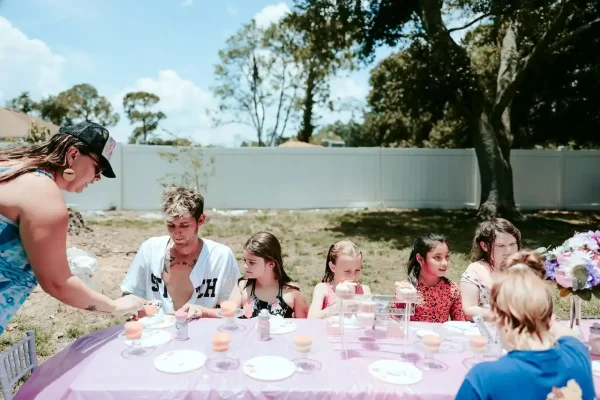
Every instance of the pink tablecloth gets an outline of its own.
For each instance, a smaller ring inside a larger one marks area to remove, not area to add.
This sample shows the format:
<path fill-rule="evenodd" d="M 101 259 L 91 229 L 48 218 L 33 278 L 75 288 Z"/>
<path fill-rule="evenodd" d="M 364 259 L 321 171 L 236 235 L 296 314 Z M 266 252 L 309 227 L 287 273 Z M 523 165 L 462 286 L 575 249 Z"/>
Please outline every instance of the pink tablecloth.
<path fill-rule="evenodd" d="M 365 334 L 364 330 L 350 331 L 347 357 L 343 357 L 339 345 L 330 343 L 323 320 L 296 320 L 297 331 L 283 335 L 274 335 L 269 342 L 261 342 L 254 327 L 255 321 L 241 320 L 237 322 L 246 326 L 245 332 L 233 334 L 232 355 L 239 357 L 240 363 L 259 355 L 277 355 L 295 359 L 292 342 L 293 334 L 312 332 L 317 353 L 314 357 L 323 364 L 322 370 L 311 374 L 297 373 L 287 379 L 276 382 L 257 381 L 247 376 L 240 367 L 236 370 L 220 373 L 211 372 L 205 368 L 182 374 L 164 374 L 153 367 L 154 358 L 165 352 L 178 349 L 192 349 L 201 351 L 211 358 L 211 335 L 223 321 L 214 319 L 202 319 L 189 324 L 190 339 L 184 342 L 172 341 L 159 347 L 147 358 L 125 359 L 120 355 L 127 347 L 120 336 L 123 326 L 115 326 L 81 338 L 41 366 L 19 390 L 16 400 L 47 400 L 162 399 L 279 399 L 453 399 L 468 371 L 462 364 L 463 359 L 470 356 L 470 352 L 440 354 L 439 358 L 450 367 L 444 372 L 423 372 L 423 380 L 413 385 L 393 385 L 374 378 L 368 371 L 369 364 L 378 359 L 397 359 L 399 350 L 408 348 L 400 345 L 398 339 L 377 339 Z M 443 329 L 441 325 L 417 323 L 413 327 L 434 330 Z M 584 321 L 585 328 L 593 321 Z M 600 389 L 600 382 L 596 381 L 596 387 Z M 418 340 L 414 334 L 411 341 Z"/>

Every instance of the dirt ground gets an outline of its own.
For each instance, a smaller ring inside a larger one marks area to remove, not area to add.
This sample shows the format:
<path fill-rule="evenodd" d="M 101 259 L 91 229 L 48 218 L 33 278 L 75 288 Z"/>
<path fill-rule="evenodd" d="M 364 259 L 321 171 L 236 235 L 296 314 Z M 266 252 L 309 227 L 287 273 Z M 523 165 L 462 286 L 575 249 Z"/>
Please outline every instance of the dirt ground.
<path fill-rule="evenodd" d="M 473 211 L 381 210 L 254 211 L 208 212 L 208 221 L 201 231 L 201 235 L 230 246 L 242 267 L 241 257 L 243 242 L 256 231 L 265 230 L 273 232 L 282 242 L 286 270 L 298 282 L 310 301 L 313 286 L 322 279 L 327 248 L 336 240 L 348 238 L 356 242 L 364 252 L 364 266 L 361 280 L 370 285 L 374 293 L 386 293 L 393 289 L 389 283 L 405 276 L 405 265 L 413 240 L 418 234 L 431 230 L 446 234 L 449 240 L 454 265 L 449 277 L 456 281 L 469 262 L 469 253 L 472 237 L 477 223 Z M 149 237 L 166 233 L 159 215 L 154 213 L 126 212 L 86 213 L 84 217 L 92 231 L 69 237 L 68 245 L 94 252 L 100 260 L 100 270 L 94 282 L 105 295 L 115 298 L 121 295 L 119 287 L 140 244 Z M 0 338 L 0 351 L 21 339 L 27 330 L 35 330 L 37 350 L 40 361 L 44 361 L 82 335 L 122 322 L 117 318 L 77 310 L 61 304 L 46 294 L 38 287 L 10 323 Z M 522 230 L 524 247 L 532 248 L 559 244 L 577 231 L 596 229 L 600 226 L 600 213 L 539 212 L 526 214 L 527 219 L 516 224 Z M 584 313 L 598 315 L 600 310 L 598 300 L 584 304 Z M 558 301 L 558 314 L 565 317 L 566 302 Z"/>

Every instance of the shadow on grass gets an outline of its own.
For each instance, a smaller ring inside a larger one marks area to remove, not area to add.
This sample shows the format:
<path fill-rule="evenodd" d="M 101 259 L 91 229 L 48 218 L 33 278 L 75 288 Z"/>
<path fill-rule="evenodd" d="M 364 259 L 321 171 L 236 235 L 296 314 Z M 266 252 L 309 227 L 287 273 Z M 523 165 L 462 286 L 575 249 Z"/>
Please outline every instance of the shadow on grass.
<path fill-rule="evenodd" d="M 425 232 L 434 231 L 445 235 L 449 241 L 451 250 L 467 254 L 470 250 L 473 238 L 478 223 L 475 210 L 387 210 L 385 211 L 369 211 L 357 213 L 346 213 L 337 216 L 333 227 L 328 230 L 346 237 L 351 236 L 356 236 L 375 241 L 385 241 L 400 249 L 410 248 L 415 238 Z M 552 246 L 558 245 L 578 231 L 583 231 L 600 229 L 600 212 L 542 212 L 526 212 L 524 220 L 514 223 L 522 233 L 523 248 L 532 248 Z"/>

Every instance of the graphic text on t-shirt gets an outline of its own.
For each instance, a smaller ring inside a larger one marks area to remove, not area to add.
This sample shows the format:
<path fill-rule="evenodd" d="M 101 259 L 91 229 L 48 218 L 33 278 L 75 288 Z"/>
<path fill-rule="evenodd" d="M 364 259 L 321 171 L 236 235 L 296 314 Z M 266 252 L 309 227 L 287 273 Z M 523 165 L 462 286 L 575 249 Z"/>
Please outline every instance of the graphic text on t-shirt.
<path fill-rule="evenodd" d="M 200 299 L 204 297 L 214 298 L 216 295 L 215 291 L 217 286 L 218 278 L 211 278 L 207 279 L 203 279 L 202 284 L 194 289 L 196 294 L 197 294 L 197 298 Z M 158 293 L 162 291 L 162 298 L 168 298 L 168 292 L 166 287 L 163 282 L 162 278 L 158 277 L 151 273 L 150 276 L 152 284 L 152 291 Z"/>

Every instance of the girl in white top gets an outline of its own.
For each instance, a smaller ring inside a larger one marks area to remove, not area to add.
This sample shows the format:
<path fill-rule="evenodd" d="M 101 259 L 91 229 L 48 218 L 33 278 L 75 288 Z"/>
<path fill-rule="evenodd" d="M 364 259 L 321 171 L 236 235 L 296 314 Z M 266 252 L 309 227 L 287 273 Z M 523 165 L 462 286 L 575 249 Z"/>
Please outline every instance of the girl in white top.
<path fill-rule="evenodd" d="M 491 273 L 499 269 L 507 257 L 521 249 L 521 235 L 519 230 L 506 219 L 498 218 L 492 218 L 479 224 L 476 231 L 472 247 L 472 262 L 461 276 L 460 285 L 464 312 L 466 320 L 472 320 L 473 316 L 480 315 L 488 321 L 493 317 L 490 311 L 490 290 L 492 282 Z"/>

